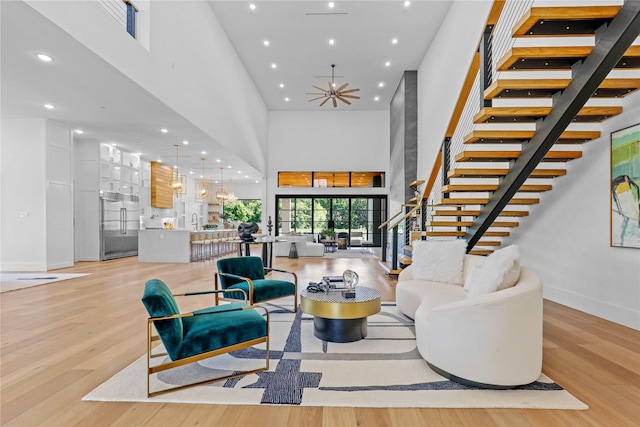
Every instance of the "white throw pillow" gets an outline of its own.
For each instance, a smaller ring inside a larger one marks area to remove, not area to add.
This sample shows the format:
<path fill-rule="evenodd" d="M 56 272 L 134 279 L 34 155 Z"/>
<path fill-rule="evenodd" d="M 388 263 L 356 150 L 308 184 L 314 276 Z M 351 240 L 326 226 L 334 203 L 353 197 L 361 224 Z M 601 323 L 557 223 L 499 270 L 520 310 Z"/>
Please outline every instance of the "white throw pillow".
<path fill-rule="evenodd" d="M 413 272 L 414 279 L 426 280 L 463 285 L 463 271 L 464 257 L 466 252 L 467 242 L 461 238 L 456 240 L 429 240 L 425 241 L 419 240 L 413 242 L 412 258 Z"/>
<path fill-rule="evenodd" d="M 497 250 L 487 257 L 486 261 L 482 267 L 470 271 L 464 286 L 468 291 L 468 297 L 478 296 L 494 292 L 514 286 L 517 282 L 520 275 L 519 248 L 515 245 L 511 245 L 501 249 Z"/>

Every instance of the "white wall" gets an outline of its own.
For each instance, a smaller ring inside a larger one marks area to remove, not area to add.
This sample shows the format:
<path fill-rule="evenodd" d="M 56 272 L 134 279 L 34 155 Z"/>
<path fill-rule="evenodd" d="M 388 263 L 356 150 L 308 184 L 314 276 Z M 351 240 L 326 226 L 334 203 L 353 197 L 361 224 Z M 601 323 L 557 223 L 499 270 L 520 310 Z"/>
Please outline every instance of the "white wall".
<path fill-rule="evenodd" d="M 542 195 L 540 204 L 533 207 L 529 216 L 513 231 L 508 243 L 514 243 L 521 247 L 523 263 L 533 268 L 543 278 L 545 298 L 636 329 L 640 329 L 640 249 L 610 247 L 610 133 L 640 122 L 640 92 L 625 98 L 623 115 L 609 119 L 602 124 L 602 138 L 583 144 L 583 158 L 569 162 L 567 175 L 553 180 L 553 190 Z"/>
<path fill-rule="evenodd" d="M 46 145 L 46 119 L 2 119 L 1 126 L 0 149 L 2 153 L 1 158 L 0 178 L 2 195 L 0 249 L 0 271 L 46 271 Z"/>
<path fill-rule="evenodd" d="M 343 188 L 277 188 L 278 171 L 379 171 L 388 172 L 390 152 L 389 143 L 389 111 L 346 111 L 342 110 L 337 112 L 331 111 L 304 112 L 271 111 L 269 122 L 269 145 L 266 207 L 263 207 L 263 216 L 271 215 L 275 223 L 275 204 L 275 194 L 388 194 L 388 188 Z"/>
<path fill-rule="evenodd" d="M 150 40 L 148 50 L 124 31 L 114 19 L 92 1 L 28 1 L 27 3 L 134 81 L 198 127 L 219 143 L 235 152 L 243 152 L 245 161 L 263 174 L 266 166 L 268 111 L 260 95 L 208 3 L 204 1 L 162 1 L 152 2 L 138 13 L 139 20 L 149 20 Z"/>
<path fill-rule="evenodd" d="M 429 48 L 418 70 L 418 178 L 427 180 L 432 169 L 436 157 L 442 143 L 465 78 L 484 29 L 485 24 L 493 2 L 488 0 L 479 0 L 475 1 L 457 0 L 452 5 L 433 42 Z"/>
<path fill-rule="evenodd" d="M 0 176 L 2 205 L 0 209 L 0 271 L 41 271 L 73 265 L 73 189 L 71 177 L 71 131 L 58 123 L 41 119 L 3 119 L 1 123 L 0 148 L 1 171 Z"/>
<path fill-rule="evenodd" d="M 72 135 L 71 130 L 56 122 L 49 120 L 46 124 L 46 224 L 47 270 L 65 267 L 74 266 L 74 226 L 73 221 L 74 213 L 73 209 L 74 203 L 72 155 Z"/>

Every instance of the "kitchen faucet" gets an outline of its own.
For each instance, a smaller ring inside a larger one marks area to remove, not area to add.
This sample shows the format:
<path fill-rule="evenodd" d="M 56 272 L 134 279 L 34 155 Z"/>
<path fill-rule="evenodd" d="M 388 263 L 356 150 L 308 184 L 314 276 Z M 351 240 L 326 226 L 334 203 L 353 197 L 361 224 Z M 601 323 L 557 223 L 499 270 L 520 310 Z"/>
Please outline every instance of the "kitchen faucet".
<path fill-rule="evenodd" d="M 192 226 L 196 227 L 195 228 L 194 231 L 198 231 L 198 217 L 196 213 L 193 213 L 192 216 Z"/>

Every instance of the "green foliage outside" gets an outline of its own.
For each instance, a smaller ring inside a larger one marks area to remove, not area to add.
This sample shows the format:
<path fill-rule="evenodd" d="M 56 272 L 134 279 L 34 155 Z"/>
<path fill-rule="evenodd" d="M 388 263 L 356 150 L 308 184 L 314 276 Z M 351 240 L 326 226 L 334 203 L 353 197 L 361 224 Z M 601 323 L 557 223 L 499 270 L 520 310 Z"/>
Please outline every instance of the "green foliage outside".
<path fill-rule="evenodd" d="M 311 206 L 312 198 L 292 198 L 290 207 L 291 213 L 291 230 L 300 233 L 307 233 L 312 232 L 312 222 L 313 224 L 313 232 L 318 233 L 327 228 L 330 215 L 331 202 L 331 198 L 317 198 L 313 199 L 314 203 L 313 216 Z M 333 210 L 334 230 L 337 232 L 348 232 L 349 229 L 354 230 L 366 231 L 368 220 L 368 203 L 366 198 L 355 198 L 351 199 L 351 224 L 349 224 L 349 198 L 333 198 Z M 278 208 L 278 218 L 288 218 L 288 215 L 283 215 L 282 202 L 281 198 Z M 282 223 L 277 225 L 282 229 Z"/>
<path fill-rule="evenodd" d="M 225 204 L 223 217 L 228 221 L 232 222 L 241 221 L 239 222 L 252 223 L 250 222 L 260 223 L 262 218 L 262 202 L 258 199 L 252 199 L 248 200 L 238 200 L 237 202 L 229 204 Z"/>

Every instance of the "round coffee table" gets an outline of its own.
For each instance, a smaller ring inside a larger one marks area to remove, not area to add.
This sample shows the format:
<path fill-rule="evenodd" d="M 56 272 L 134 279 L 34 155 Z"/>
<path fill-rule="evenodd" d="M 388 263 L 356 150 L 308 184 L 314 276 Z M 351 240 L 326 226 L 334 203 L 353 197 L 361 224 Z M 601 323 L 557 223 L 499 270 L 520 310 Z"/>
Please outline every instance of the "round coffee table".
<path fill-rule="evenodd" d="M 301 300 L 300 304 L 302 311 L 314 316 L 314 335 L 323 341 L 323 349 L 326 353 L 327 341 L 342 343 L 360 340 L 367 336 L 367 317 L 379 312 L 381 307 L 380 294 L 377 290 L 362 286 L 356 286 L 356 298 L 344 298 L 340 291 L 320 292 L 316 293 L 310 292 L 305 288 L 301 293 Z"/>

